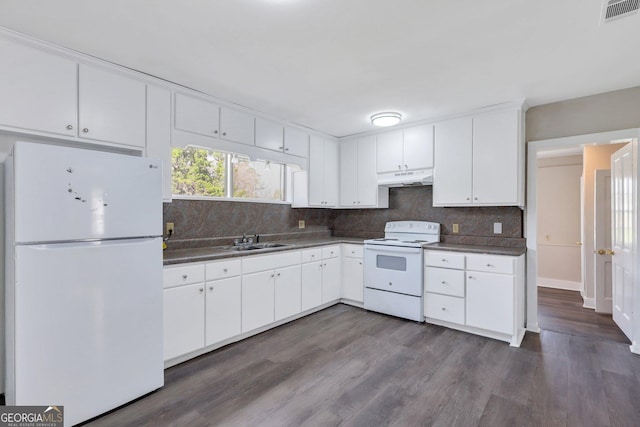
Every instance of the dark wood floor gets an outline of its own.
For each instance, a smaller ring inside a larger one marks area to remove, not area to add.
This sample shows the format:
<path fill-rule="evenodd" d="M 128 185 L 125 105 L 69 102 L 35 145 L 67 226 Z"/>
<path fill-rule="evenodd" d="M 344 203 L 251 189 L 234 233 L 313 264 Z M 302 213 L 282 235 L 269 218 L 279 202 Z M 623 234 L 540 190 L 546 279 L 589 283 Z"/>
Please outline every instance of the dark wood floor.
<path fill-rule="evenodd" d="M 640 357 L 630 353 L 628 345 L 607 339 L 546 330 L 539 334 L 527 333 L 521 348 L 513 348 L 504 343 L 436 326 L 414 323 L 343 305 L 337 305 L 320 312 L 166 370 L 164 388 L 92 422 L 90 426 L 334 426 L 522 426 L 639 426 L 640 419 Z"/>
<path fill-rule="evenodd" d="M 540 287 L 538 287 L 538 305 L 539 327 L 546 330 L 588 337 L 599 338 L 629 344 L 631 343 L 613 321 L 611 315 L 597 313 L 592 309 L 583 308 L 583 301 L 578 291 L 571 291 Z"/>

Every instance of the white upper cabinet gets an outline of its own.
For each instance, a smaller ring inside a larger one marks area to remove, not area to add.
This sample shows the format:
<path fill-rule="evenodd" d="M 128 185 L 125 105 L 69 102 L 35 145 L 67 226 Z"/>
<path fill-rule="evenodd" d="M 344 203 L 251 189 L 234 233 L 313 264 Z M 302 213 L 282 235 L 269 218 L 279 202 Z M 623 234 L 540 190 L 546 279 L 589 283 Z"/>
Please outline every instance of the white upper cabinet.
<path fill-rule="evenodd" d="M 256 146 L 257 146 L 271 150 L 283 152 L 284 150 L 284 133 L 283 126 L 278 123 L 260 118 L 256 118 Z"/>
<path fill-rule="evenodd" d="M 423 125 L 377 135 L 377 173 L 383 173 L 432 168 L 434 163 L 433 154 L 433 125 Z"/>
<path fill-rule="evenodd" d="M 338 201 L 338 155 L 337 142 L 314 136 L 311 136 L 310 141 L 309 166 L 309 175 L 308 180 L 309 196 L 308 198 L 309 206 L 322 207 L 332 207 L 337 205 Z"/>
<path fill-rule="evenodd" d="M 220 118 L 220 137 L 223 139 L 248 145 L 254 145 L 254 116 L 245 112 L 238 111 L 224 107 L 221 107 Z"/>
<path fill-rule="evenodd" d="M 363 138 L 348 140 L 340 143 L 340 206 L 345 208 L 388 207 L 388 188 L 380 187 L 377 184 L 376 161 L 376 144 L 375 135 Z"/>
<path fill-rule="evenodd" d="M 147 128 L 146 137 L 146 156 L 161 159 L 163 169 L 162 178 L 162 189 L 163 201 L 171 201 L 172 197 L 171 154 L 171 92 L 167 89 L 148 85 L 147 88 L 147 117 L 146 124 Z"/>
<path fill-rule="evenodd" d="M 524 163 L 521 130 L 520 109 L 509 109 L 484 113 L 469 117 L 458 118 L 437 124 L 435 134 L 435 162 L 433 200 L 434 206 L 486 205 L 491 206 L 522 206 L 524 190 Z"/>
<path fill-rule="evenodd" d="M 219 137 L 219 120 L 220 108 L 217 104 L 198 98 L 193 97 L 176 92 L 175 99 L 175 128 L 181 130 L 195 133 L 211 137 Z"/>
<path fill-rule="evenodd" d="M 77 65 L 74 61 L 0 37 L 0 49 L 2 56 L 0 63 L 0 125 L 41 132 L 48 132 L 60 135 L 75 136 L 77 124 Z"/>
<path fill-rule="evenodd" d="M 83 138 L 145 148 L 146 87 L 144 83 L 106 69 L 80 64 L 79 69 L 79 136 Z"/>
<path fill-rule="evenodd" d="M 285 153 L 301 157 L 307 158 L 309 155 L 309 135 L 302 131 L 294 128 L 288 127 L 284 127 L 284 147 Z"/>

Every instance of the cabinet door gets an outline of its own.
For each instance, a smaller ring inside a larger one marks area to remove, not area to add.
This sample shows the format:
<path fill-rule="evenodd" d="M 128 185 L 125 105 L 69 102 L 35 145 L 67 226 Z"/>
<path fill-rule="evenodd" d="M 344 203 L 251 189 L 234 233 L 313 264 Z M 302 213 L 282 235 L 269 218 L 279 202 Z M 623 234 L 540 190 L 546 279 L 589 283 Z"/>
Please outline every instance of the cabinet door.
<path fill-rule="evenodd" d="M 172 197 L 171 154 L 171 94 L 169 90 L 153 86 L 147 86 L 147 118 L 146 123 L 147 129 L 146 157 L 158 158 L 162 160 L 162 189 L 163 201 L 171 201 Z"/>
<path fill-rule="evenodd" d="M 324 178 L 324 187 L 323 189 L 326 206 L 338 206 L 339 201 L 338 197 L 339 189 L 338 181 L 339 171 L 338 146 L 336 141 L 325 140 L 324 145 L 324 170 L 323 174 Z"/>
<path fill-rule="evenodd" d="M 208 282 L 206 284 L 206 336 L 205 345 L 208 346 L 240 334 L 241 332 L 241 292 L 242 286 L 240 276 Z"/>
<path fill-rule="evenodd" d="M 404 129 L 403 134 L 403 167 L 408 170 L 432 168 L 434 164 L 433 152 L 434 148 L 434 129 L 433 124 Z"/>
<path fill-rule="evenodd" d="M 323 264 L 321 260 L 320 261 L 302 264 L 301 269 L 301 310 L 304 311 L 314 308 L 322 304 L 322 274 Z"/>
<path fill-rule="evenodd" d="M 342 280 L 342 298 L 347 299 L 363 303 L 364 286 L 363 275 L 363 259 L 346 257 L 343 261 Z"/>
<path fill-rule="evenodd" d="M 471 204 L 472 180 L 472 120 L 469 116 L 436 124 L 435 129 L 435 150 L 433 196 L 433 206 L 443 206 L 461 204 Z"/>
<path fill-rule="evenodd" d="M 77 64 L 70 60 L 3 38 L 0 41 L 0 49 L 2 56 L 0 63 L 0 124 L 17 128 L 46 132 L 70 136 L 76 136 L 77 114 Z"/>
<path fill-rule="evenodd" d="M 275 271 L 267 271 L 242 276 L 242 332 L 244 333 L 271 323 L 274 321 L 274 285 Z"/>
<path fill-rule="evenodd" d="M 204 283 L 188 285 L 163 290 L 163 320 L 164 342 L 164 361 L 204 347 L 204 320 Z"/>
<path fill-rule="evenodd" d="M 341 281 L 340 258 L 330 258 L 332 259 L 323 260 L 322 283 L 322 303 L 338 300 L 341 296 Z"/>
<path fill-rule="evenodd" d="M 311 136 L 310 143 L 308 183 L 309 193 L 309 205 L 314 206 L 321 207 L 325 206 L 324 191 L 324 140 L 316 136 Z"/>
<path fill-rule="evenodd" d="M 275 321 L 283 319 L 301 312 L 301 267 L 299 265 L 289 267 L 276 270 L 275 285 Z"/>
<path fill-rule="evenodd" d="M 285 152 L 289 154 L 305 158 L 309 156 L 309 135 L 295 128 L 285 127 L 284 132 L 284 142 Z"/>
<path fill-rule="evenodd" d="M 199 134 L 211 137 L 218 137 L 219 133 L 219 123 L 220 107 L 216 104 L 200 99 L 177 93 L 175 96 L 175 128 L 181 130 Z"/>
<path fill-rule="evenodd" d="M 358 197 L 358 140 L 349 140 L 340 143 L 340 206 L 347 207 L 353 207 L 357 205 Z"/>
<path fill-rule="evenodd" d="M 515 280 L 514 276 L 486 273 L 466 272 L 466 325 L 511 335 L 514 331 L 514 290 Z"/>
<path fill-rule="evenodd" d="M 403 165 L 403 135 L 401 130 L 377 135 L 377 173 L 394 172 L 402 170 Z"/>
<path fill-rule="evenodd" d="M 221 138 L 235 142 L 250 145 L 254 145 L 254 117 L 247 113 L 223 107 L 222 106 L 220 113 L 220 134 Z"/>
<path fill-rule="evenodd" d="M 358 139 L 357 162 L 357 204 L 361 206 L 378 206 L 378 191 L 376 165 L 376 142 L 374 136 Z"/>
<path fill-rule="evenodd" d="M 284 152 L 284 133 L 283 126 L 277 123 L 260 118 L 256 118 L 256 146 L 275 151 Z"/>
<path fill-rule="evenodd" d="M 146 112 L 146 86 L 143 82 L 106 70 L 81 64 L 79 68 L 79 136 L 83 138 L 110 142 L 144 148 L 145 144 Z"/>
<path fill-rule="evenodd" d="M 518 110 L 508 110 L 479 115 L 473 119 L 473 199 L 474 203 L 511 205 L 518 204 L 518 191 L 520 183 L 519 172 L 519 114 Z"/>

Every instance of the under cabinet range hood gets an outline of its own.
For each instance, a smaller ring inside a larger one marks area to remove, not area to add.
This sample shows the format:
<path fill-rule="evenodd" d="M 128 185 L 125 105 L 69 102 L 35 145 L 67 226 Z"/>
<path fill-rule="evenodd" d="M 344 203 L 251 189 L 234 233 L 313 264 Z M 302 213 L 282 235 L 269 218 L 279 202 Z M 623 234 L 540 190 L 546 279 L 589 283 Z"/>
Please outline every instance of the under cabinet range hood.
<path fill-rule="evenodd" d="M 379 186 L 394 187 L 410 186 L 425 185 L 429 185 L 433 184 L 433 169 L 429 167 L 429 169 L 383 173 L 379 173 L 377 176 L 377 182 Z"/>

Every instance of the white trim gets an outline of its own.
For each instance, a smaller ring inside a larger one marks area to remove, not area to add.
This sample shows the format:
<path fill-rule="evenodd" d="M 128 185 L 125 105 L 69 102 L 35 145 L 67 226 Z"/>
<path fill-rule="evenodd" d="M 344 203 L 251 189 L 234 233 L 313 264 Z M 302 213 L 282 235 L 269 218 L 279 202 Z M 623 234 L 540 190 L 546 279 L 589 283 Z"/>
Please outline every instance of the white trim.
<path fill-rule="evenodd" d="M 632 353 L 640 355 L 640 346 L 638 342 L 635 341 L 634 340 L 630 346 L 630 350 Z"/>
<path fill-rule="evenodd" d="M 622 130 L 581 135 L 527 142 L 527 153 L 526 206 L 524 212 L 524 235 L 527 247 L 527 284 L 533 284 L 537 283 L 537 180 L 537 152 L 555 149 L 563 149 L 580 145 L 595 145 L 619 142 L 636 138 L 640 135 L 640 128 Z M 527 285 L 527 328 L 532 329 L 538 325 L 538 309 L 537 286 Z"/>
<path fill-rule="evenodd" d="M 538 277 L 537 282 L 538 287 L 552 288 L 565 290 L 576 291 L 582 291 L 582 283 L 580 282 L 571 281 L 549 278 L 544 278 Z"/>
<path fill-rule="evenodd" d="M 595 298 L 584 298 L 583 296 L 583 308 L 594 309 L 595 311 Z"/>

